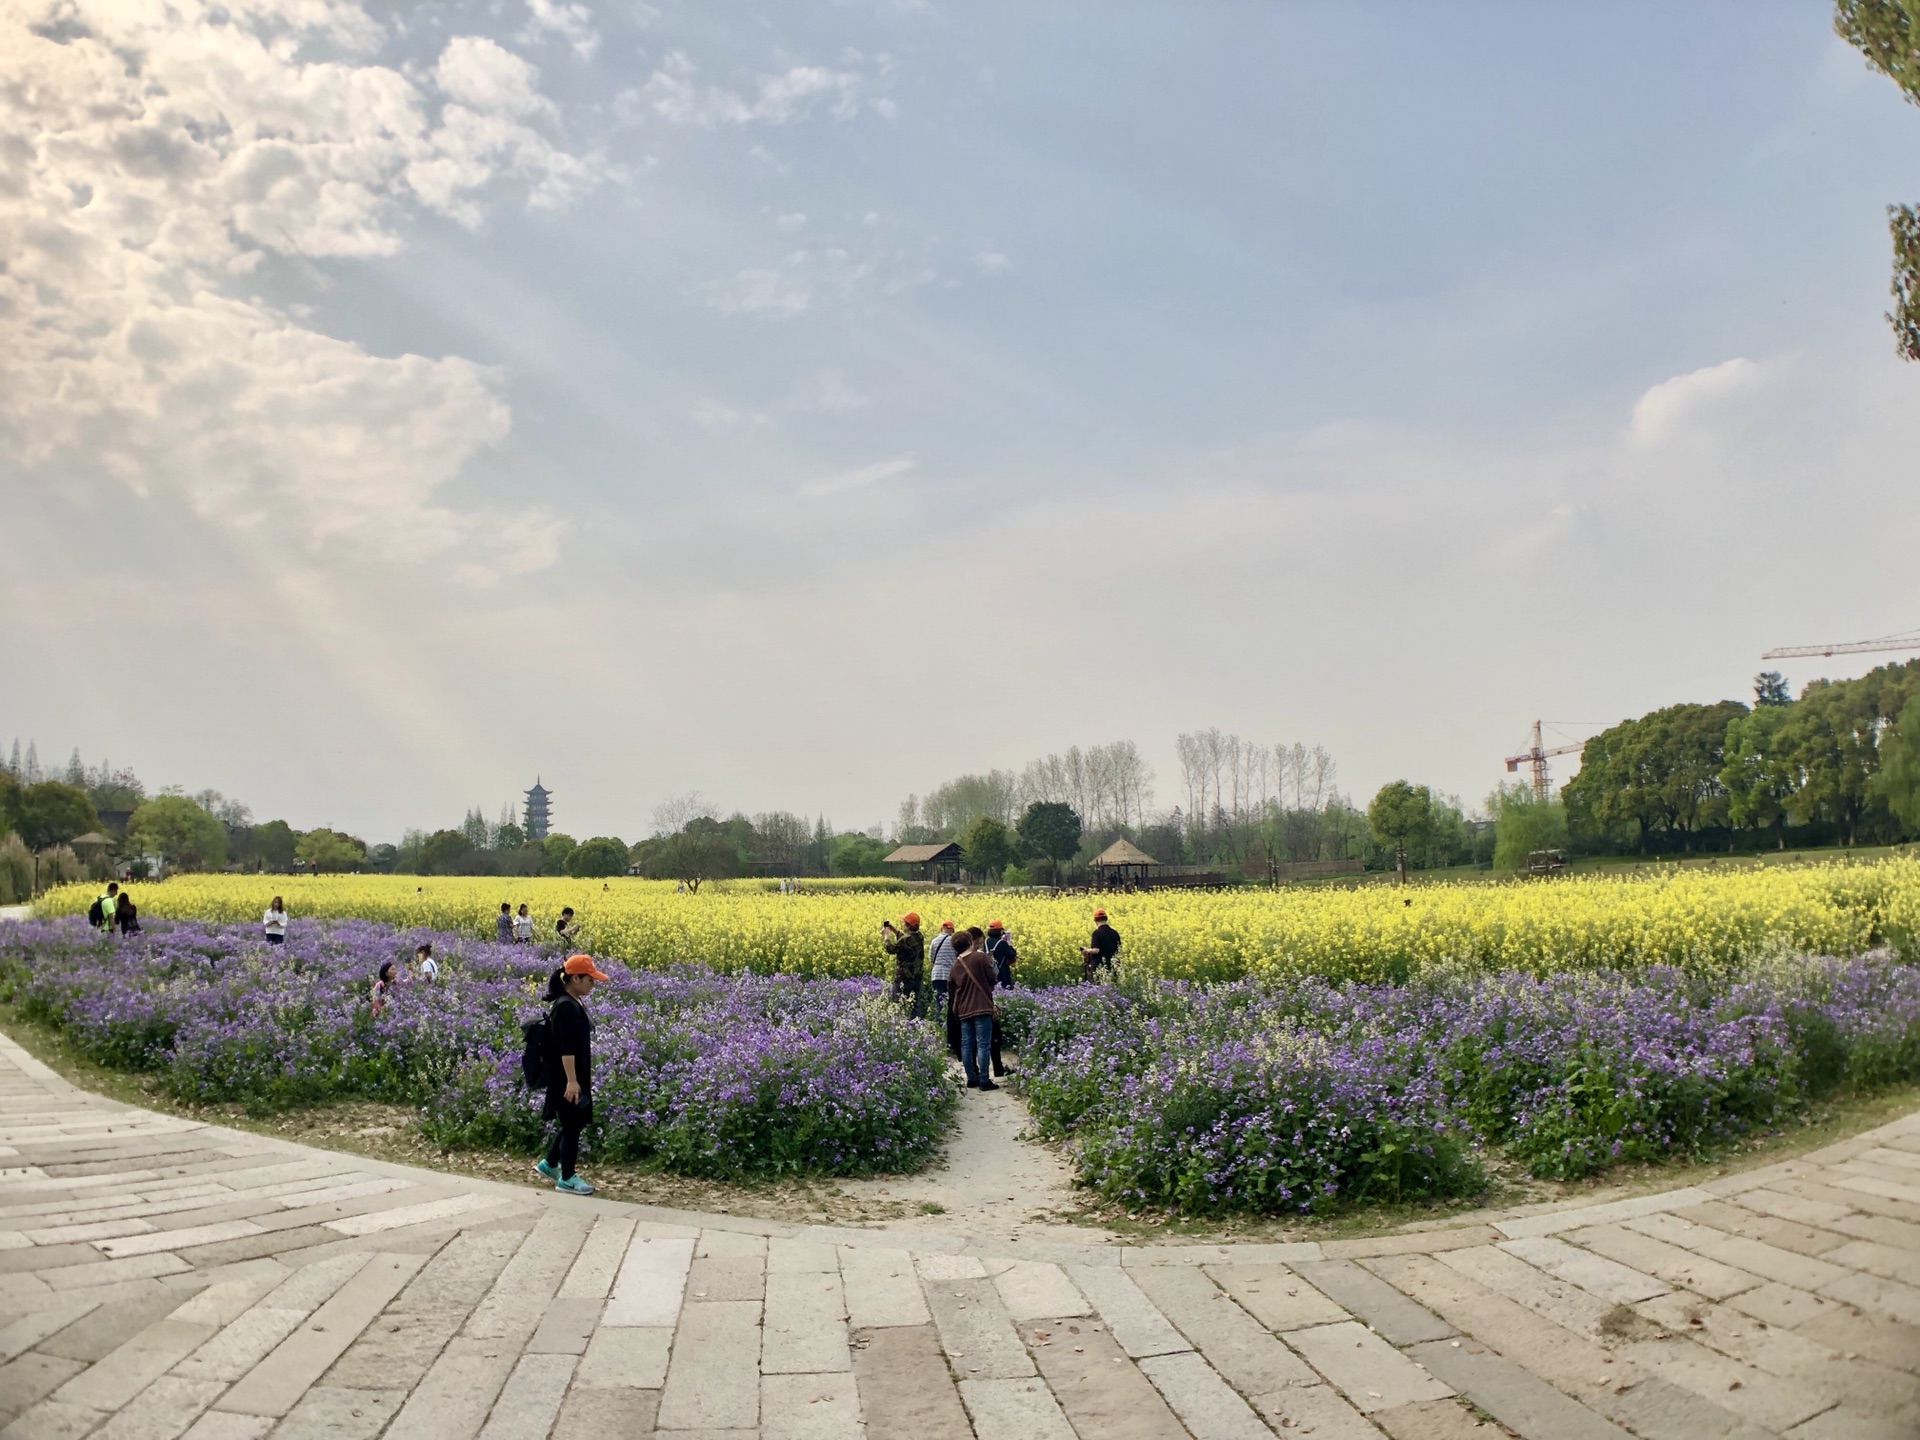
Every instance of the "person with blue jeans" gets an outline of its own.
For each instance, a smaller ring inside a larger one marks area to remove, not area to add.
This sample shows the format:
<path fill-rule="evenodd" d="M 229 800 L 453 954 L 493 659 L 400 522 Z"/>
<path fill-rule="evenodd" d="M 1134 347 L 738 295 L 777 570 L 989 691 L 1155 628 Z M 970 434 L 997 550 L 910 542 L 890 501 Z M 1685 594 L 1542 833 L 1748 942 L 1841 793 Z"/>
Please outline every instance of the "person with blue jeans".
<path fill-rule="evenodd" d="M 949 1004 L 960 1025 L 960 1050 L 969 1088 L 990 1091 L 1000 1089 L 990 1078 L 990 1055 L 995 1009 L 993 994 L 996 979 L 994 962 L 982 947 L 975 946 L 971 935 L 963 931 L 955 936 L 956 957 L 950 979 Z"/>

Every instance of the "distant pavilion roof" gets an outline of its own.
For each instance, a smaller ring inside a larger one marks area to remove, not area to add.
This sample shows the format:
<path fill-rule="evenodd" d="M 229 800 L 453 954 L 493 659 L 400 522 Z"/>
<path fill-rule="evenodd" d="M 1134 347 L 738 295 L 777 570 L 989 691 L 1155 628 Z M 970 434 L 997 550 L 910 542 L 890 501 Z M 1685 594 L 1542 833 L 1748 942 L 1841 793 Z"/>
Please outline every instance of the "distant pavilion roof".
<path fill-rule="evenodd" d="M 1095 866 L 1145 865 L 1157 865 L 1159 862 L 1126 839 L 1122 838 L 1117 840 L 1092 861 Z"/>
<path fill-rule="evenodd" d="M 901 846 L 885 857 L 882 863 L 895 864 L 924 864 L 957 860 L 961 857 L 960 847 L 955 843 L 949 842 L 944 844 L 926 844 Z"/>

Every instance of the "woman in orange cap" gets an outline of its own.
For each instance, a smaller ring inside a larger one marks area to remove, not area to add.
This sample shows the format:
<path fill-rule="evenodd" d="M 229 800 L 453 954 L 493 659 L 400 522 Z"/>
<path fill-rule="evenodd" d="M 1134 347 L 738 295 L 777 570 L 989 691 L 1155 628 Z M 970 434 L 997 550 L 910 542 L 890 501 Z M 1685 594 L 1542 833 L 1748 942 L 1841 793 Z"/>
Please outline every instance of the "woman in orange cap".
<path fill-rule="evenodd" d="M 591 1196 L 595 1187 L 575 1173 L 580 1133 L 592 1117 L 591 1078 L 591 1041 L 593 1022 L 584 1005 L 596 982 L 609 979 L 586 953 L 575 953 L 550 976 L 546 998 L 550 1002 L 547 1089 L 543 1118 L 558 1124 L 546 1155 L 534 1167 L 543 1177 L 554 1180 L 556 1191 Z"/>

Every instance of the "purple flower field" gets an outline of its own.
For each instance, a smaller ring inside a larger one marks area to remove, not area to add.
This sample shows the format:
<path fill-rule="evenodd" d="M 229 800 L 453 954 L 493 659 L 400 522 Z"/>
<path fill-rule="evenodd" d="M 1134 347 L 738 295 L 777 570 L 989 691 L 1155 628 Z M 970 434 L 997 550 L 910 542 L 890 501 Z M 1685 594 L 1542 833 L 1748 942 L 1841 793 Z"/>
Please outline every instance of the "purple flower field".
<path fill-rule="evenodd" d="M 554 955 L 428 931 L 402 931 L 365 921 L 293 924 L 284 947 L 267 947 L 254 926 L 158 923 L 136 938 L 108 938 L 66 918 L 0 927 L 0 998 L 65 1032 L 91 1059 L 114 1068 L 155 1073 L 168 1092 L 184 1100 L 238 1102 L 260 1112 L 348 1097 L 418 1105 L 426 1132 L 443 1143 L 533 1150 L 541 1100 L 520 1081 L 521 1018 L 536 1015 Z M 635 971 L 603 959 L 612 981 L 595 992 L 595 1120 L 586 1137 L 594 1157 L 654 1161 L 679 1172 L 724 1178 L 906 1171 L 920 1166 L 935 1148 L 956 1096 L 939 1037 L 886 1003 L 878 981 L 721 975 L 697 968 Z M 368 988 L 382 961 L 405 962 L 421 940 L 433 941 L 440 981 L 405 984 L 381 1015 L 372 1015 Z"/>
<path fill-rule="evenodd" d="M 1017 993 L 1003 1007 L 1008 1037 L 1021 1044 L 1025 1095 L 1044 1132 L 1074 1138 L 1083 1180 L 1114 1199 L 1194 1213 L 1317 1211 L 1342 1203 L 1472 1193 L 1481 1184 L 1477 1154 L 1496 1148 L 1543 1177 L 1577 1178 L 1614 1163 L 1691 1155 L 1787 1117 L 1808 1101 L 1920 1076 L 1920 971 L 1882 956 L 1776 962 L 1737 980 L 1709 980 L 1667 968 L 1535 976 L 1515 972 L 1387 986 L 1302 979 L 1195 986 L 1175 982 Z"/>

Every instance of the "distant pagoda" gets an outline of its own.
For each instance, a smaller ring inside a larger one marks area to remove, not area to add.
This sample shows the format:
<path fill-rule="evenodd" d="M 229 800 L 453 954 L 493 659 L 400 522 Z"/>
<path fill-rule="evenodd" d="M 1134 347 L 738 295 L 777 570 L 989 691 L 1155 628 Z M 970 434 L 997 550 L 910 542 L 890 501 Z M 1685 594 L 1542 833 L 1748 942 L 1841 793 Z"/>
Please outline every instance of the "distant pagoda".
<path fill-rule="evenodd" d="M 544 788 L 537 776 L 535 785 L 525 793 L 524 818 L 523 830 L 529 839 L 545 839 L 550 833 L 550 801 L 553 793 Z"/>

